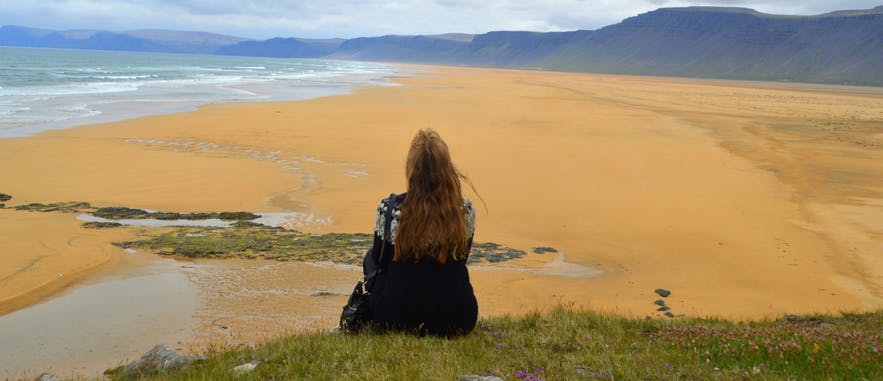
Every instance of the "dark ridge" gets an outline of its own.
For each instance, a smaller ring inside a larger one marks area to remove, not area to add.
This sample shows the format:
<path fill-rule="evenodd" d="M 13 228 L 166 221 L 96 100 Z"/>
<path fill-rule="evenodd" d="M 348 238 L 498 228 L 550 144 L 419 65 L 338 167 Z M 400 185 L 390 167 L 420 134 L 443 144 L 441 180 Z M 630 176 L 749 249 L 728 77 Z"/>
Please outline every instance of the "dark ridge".
<path fill-rule="evenodd" d="M 773 15 L 746 8 L 726 7 L 699 7 L 663 8 L 628 18 L 619 23 L 596 30 L 581 30 L 565 32 L 495 31 L 477 35 L 451 34 L 407 36 L 394 35 L 362 38 L 317 40 L 293 38 L 277 38 L 261 41 L 196 32 L 154 31 L 113 32 L 88 30 L 56 31 L 15 26 L 0 26 L 0 45 L 13 46 L 193 53 L 294 58 L 322 58 L 482 66 L 601 73 L 841 84 L 883 86 L 883 6 L 865 10 L 846 10 L 811 16 Z"/>

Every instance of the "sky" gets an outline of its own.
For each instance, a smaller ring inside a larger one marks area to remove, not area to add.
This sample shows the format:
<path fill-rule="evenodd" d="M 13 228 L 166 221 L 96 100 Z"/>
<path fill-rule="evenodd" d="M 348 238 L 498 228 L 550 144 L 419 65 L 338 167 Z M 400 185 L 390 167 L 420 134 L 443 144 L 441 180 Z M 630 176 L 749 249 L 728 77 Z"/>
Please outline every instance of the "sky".
<path fill-rule="evenodd" d="M 0 25 L 19 25 L 59 30 L 80 29 L 96 29 L 118 31 L 141 29 L 162 29 L 204 31 L 250 38 L 264 39 L 273 37 L 346 38 L 395 34 L 482 33 L 495 30 L 557 31 L 583 29 L 596 29 L 657 8 L 699 5 L 744 7 L 775 14 L 812 15 L 847 9 L 866 9 L 883 5 L 883 0 L 716 0 L 703 2 L 684 0 L 549 0 L 541 1 L 511 0 L 185 0 L 0 0 Z"/>

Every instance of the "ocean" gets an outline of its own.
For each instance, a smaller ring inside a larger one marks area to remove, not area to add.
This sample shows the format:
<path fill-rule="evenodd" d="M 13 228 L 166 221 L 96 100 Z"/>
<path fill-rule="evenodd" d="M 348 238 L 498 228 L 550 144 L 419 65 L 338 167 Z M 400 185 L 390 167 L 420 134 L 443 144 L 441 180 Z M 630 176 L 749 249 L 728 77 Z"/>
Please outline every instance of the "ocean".
<path fill-rule="evenodd" d="M 49 129 L 59 129 L 79 125 L 106 122 L 148 115 L 188 111 L 207 103 L 292 101 L 345 93 L 354 87 L 383 84 L 383 78 L 398 74 L 398 68 L 389 65 L 349 61 L 196 55 L 7 47 L 0 47 L 0 138 L 28 136 Z"/>

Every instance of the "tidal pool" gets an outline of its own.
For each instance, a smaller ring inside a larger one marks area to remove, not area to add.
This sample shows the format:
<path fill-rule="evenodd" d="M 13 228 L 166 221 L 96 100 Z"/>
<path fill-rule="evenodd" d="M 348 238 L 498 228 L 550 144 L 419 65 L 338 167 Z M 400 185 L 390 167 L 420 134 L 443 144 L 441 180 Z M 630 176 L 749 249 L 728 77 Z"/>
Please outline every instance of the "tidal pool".
<path fill-rule="evenodd" d="M 180 341 L 191 336 L 196 323 L 192 317 L 199 304 L 198 289 L 189 279 L 187 272 L 193 270 L 178 261 L 141 254 L 123 253 L 118 262 L 85 281 L 44 302 L 0 316 L 0 379 L 30 379 L 44 372 L 52 372 L 61 378 L 96 377 L 105 369 L 135 359 L 156 344 L 163 343 L 171 348 L 177 348 Z"/>

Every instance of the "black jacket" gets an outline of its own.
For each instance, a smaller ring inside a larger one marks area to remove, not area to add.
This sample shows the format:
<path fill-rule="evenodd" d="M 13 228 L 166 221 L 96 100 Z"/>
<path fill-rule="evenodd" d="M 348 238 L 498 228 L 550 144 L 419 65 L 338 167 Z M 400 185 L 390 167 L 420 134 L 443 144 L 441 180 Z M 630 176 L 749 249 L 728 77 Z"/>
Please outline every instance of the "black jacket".
<path fill-rule="evenodd" d="M 478 307 L 470 281 L 465 259 L 460 261 L 451 261 L 441 264 L 431 257 L 426 257 L 417 263 L 400 263 L 390 261 L 394 253 L 395 233 L 404 194 L 397 197 L 393 206 L 394 215 L 389 241 L 383 239 L 384 221 L 388 200 L 383 200 L 378 207 L 378 213 L 373 246 L 365 260 L 365 273 L 370 272 L 378 262 L 381 251 L 383 251 L 383 263 L 379 263 L 381 270 L 374 281 L 369 299 L 372 323 L 381 328 L 439 335 L 451 335 L 467 333 L 473 329 L 477 321 Z M 469 225 L 469 247 L 471 247 L 474 224 L 474 213 L 470 202 L 464 198 L 464 209 Z"/>

